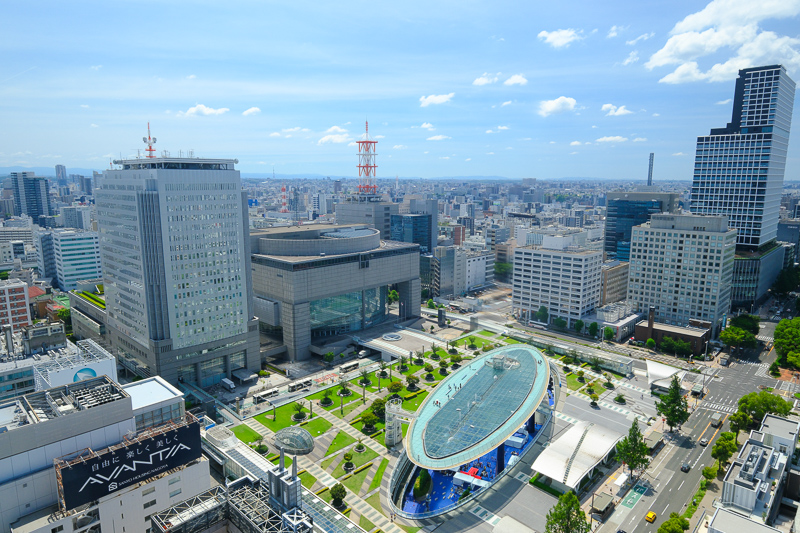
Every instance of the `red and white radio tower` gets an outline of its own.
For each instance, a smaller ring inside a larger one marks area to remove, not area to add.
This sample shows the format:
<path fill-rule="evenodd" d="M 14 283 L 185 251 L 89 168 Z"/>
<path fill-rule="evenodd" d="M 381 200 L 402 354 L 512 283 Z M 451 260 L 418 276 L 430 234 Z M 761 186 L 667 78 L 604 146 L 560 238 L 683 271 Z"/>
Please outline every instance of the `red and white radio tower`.
<path fill-rule="evenodd" d="M 287 206 L 286 187 L 284 184 L 281 188 L 281 204 L 282 206 L 280 210 L 281 213 L 289 213 L 288 207 Z"/>
<path fill-rule="evenodd" d="M 357 141 L 358 147 L 359 162 L 358 166 L 359 172 L 359 177 L 358 194 L 376 194 L 377 190 L 377 186 L 375 181 L 377 165 L 375 163 L 376 149 L 377 141 L 370 140 L 368 132 L 368 122 L 367 120 L 365 136 L 362 140 Z"/>
<path fill-rule="evenodd" d="M 143 138 L 143 142 L 147 145 L 146 152 L 146 158 L 155 158 L 155 149 L 153 146 L 156 142 L 156 138 L 150 136 L 150 128 L 149 121 L 147 126 L 148 132 L 148 136 Z"/>

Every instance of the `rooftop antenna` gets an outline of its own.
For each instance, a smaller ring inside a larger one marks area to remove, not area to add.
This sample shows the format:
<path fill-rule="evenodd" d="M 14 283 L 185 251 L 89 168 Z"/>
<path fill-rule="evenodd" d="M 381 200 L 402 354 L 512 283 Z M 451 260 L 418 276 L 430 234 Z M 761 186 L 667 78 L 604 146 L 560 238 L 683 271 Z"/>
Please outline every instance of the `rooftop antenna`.
<path fill-rule="evenodd" d="M 359 170 L 359 177 L 358 194 L 375 194 L 377 190 L 377 186 L 375 181 L 377 165 L 375 163 L 376 149 L 377 141 L 370 140 L 368 132 L 368 121 L 364 121 L 366 127 L 364 139 L 357 141 L 358 147 L 359 163 L 357 166 Z"/>
<path fill-rule="evenodd" d="M 156 142 L 156 138 L 154 137 L 151 138 L 149 121 L 147 127 L 148 133 L 147 137 L 143 137 L 143 142 L 147 145 L 146 152 L 147 153 L 146 158 L 155 158 L 155 149 L 153 146 Z"/>
<path fill-rule="evenodd" d="M 652 186 L 653 167 L 654 165 L 654 153 L 650 153 L 649 158 L 649 167 L 647 184 L 648 186 Z"/>

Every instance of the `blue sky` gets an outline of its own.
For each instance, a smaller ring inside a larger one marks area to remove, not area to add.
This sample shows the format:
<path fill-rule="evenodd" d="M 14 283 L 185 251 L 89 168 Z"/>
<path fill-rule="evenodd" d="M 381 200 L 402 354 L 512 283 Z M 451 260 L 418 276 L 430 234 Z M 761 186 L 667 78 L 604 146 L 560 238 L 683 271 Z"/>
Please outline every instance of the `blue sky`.
<path fill-rule="evenodd" d="M 0 12 L 0 166 L 53 166 L 107 169 L 109 157 L 136 155 L 149 120 L 159 150 L 194 150 L 197 156 L 239 158 L 241 171 L 298 174 L 356 175 L 355 145 L 369 119 L 371 136 L 378 136 L 378 177 L 495 175 L 513 178 L 589 177 L 631 179 L 646 178 L 648 153 L 656 152 L 655 179 L 691 179 L 695 137 L 728 123 L 737 68 L 783 62 L 794 79 L 800 82 L 800 0 L 716 0 L 710 3 L 682 1 L 450 2 L 293 2 L 3 2 Z M 800 124 L 795 112 L 786 179 L 800 179 Z"/>

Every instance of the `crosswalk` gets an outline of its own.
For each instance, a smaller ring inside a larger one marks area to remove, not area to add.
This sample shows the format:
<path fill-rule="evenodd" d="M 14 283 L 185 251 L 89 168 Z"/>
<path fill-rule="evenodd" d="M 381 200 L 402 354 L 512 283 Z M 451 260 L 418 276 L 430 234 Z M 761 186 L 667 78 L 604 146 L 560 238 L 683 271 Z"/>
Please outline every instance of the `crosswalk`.
<path fill-rule="evenodd" d="M 772 336 L 764 335 L 757 335 L 756 337 L 757 339 L 766 343 L 771 343 L 775 340 Z"/>
<path fill-rule="evenodd" d="M 739 365 L 744 365 L 753 367 L 757 367 L 755 372 L 755 376 L 760 377 L 770 377 L 768 370 L 770 365 L 766 363 L 753 362 L 749 361 L 735 361 L 730 364 L 730 368 Z"/>
<path fill-rule="evenodd" d="M 720 412 L 728 413 L 732 413 L 736 412 L 737 408 L 736 406 L 725 405 L 714 403 L 704 402 L 697 408 Z"/>

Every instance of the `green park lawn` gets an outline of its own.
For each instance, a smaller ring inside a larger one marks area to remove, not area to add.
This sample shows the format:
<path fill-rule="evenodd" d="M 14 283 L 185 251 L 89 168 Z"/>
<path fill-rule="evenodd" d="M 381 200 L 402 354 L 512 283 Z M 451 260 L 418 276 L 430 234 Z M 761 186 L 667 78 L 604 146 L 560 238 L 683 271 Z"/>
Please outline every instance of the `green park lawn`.
<path fill-rule="evenodd" d="M 368 532 L 373 531 L 371 530 L 375 528 L 375 525 L 368 519 L 363 515 L 361 515 L 359 519 L 359 526 L 363 529 Z"/>
<path fill-rule="evenodd" d="M 343 431 L 339 431 L 329 446 L 325 456 L 328 456 L 356 442 L 356 439 L 355 439 Z"/>
<path fill-rule="evenodd" d="M 376 493 L 364 500 L 380 513 L 383 514 L 383 511 L 380 502 L 380 493 L 376 491 Z"/>
<path fill-rule="evenodd" d="M 571 390 L 578 390 L 585 385 L 579 381 L 575 373 L 571 373 L 566 376 L 568 388 Z"/>
<path fill-rule="evenodd" d="M 302 486 L 309 490 L 311 490 L 316 481 L 316 479 L 313 475 L 306 471 L 300 473 L 298 477 L 300 478 Z"/>
<path fill-rule="evenodd" d="M 389 461 L 388 459 L 384 458 L 381 462 L 375 475 L 368 489 L 368 493 L 375 489 L 379 487 L 381 483 L 382 477 L 387 466 Z"/>
<path fill-rule="evenodd" d="M 256 420 L 274 432 L 289 426 L 299 424 L 291 419 L 296 412 L 294 408 L 294 404 L 289 404 L 279 407 L 275 411 L 277 417 L 273 421 L 272 410 L 265 411 L 265 412 L 255 416 Z M 310 412 L 307 408 L 303 408 L 303 412 L 308 413 Z"/>
<path fill-rule="evenodd" d="M 502 339 L 506 344 L 521 344 L 521 342 L 512 338 L 505 336 L 503 336 Z"/>
<path fill-rule="evenodd" d="M 429 394 L 428 391 L 423 391 L 415 397 L 408 400 L 404 400 L 402 404 L 403 409 L 408 411 L 415 412 L 427 396 Z"/>
<path fill-rule="evenodd" d="M 323 418 L 316 416 L 307 423 L 302 426 L 310 432 L 313 437 L 318 437 L 322 435 L 328 431 L 332 426 L 332 424 Z"/>
<path fill-rule="evenodd" d="M 363 433 L 363 424 L 359 419 L 350 424 L 358 430 Z M 379 421 L 375 425 L 375 432 L 385 428 L 385 422 L 379 419 Z M 367 435 L 366 433 L 363 434 Z"/>
<path fill-rule="evenodd" d="M 241 425 L 231 428 L 231 429 L 238 439 L 247 444 L 259 441 L 262 437 L 257 432 L 242 423 Z"/>
<path fill-rule="evenodd" d="M 358 495 L 363 484 L 371 468 L 367 467 L 343 481 L 342 480 L 342 484 L 349 490 L 356 495 Z"/>
<path fill-rule="evenodd" d="M 477 333 L 477 334 L 485 337 L 494 337 L 496 334 L 490 331 L 486 330 L 482 330 L 478 332 Z"/>
<path fill-rule="evenodd" d="M 378 453 L 367 447 L 364 452 L 359 453 L 352 450 L 354 468 L 357 468 L 378 457 Z M 338 478 L 342 477 L 345 473 L 343 466 L 344 464 L 344 460 L 342 460 L 332 474 L 333 477 Z"/>
<path fill-rule="evenodd" d="M 293 461 L 291 457 L 285 454 L 284 459 L 284 464 L 286 468 L 292 467 L 291 466 L 293 462 Z M 276 465 L 279 464 L 280 460 L 280 456 L 279 455 L 278 456 L 274 456 L 268 460 Z"/>
<path fill-rule="evenodd" d="M 338 418 L 342 418 L 351 412 L 358 407 L 363 404 L 362 398 L 362 394 L 360 392 L 357 396 L 354 390 L 353 395 L 349 397 L 345 398 L 345 402 L 343 409 L 337 404 L 337 409 L 332 409 L 329 411 Z M 348 400 L 350 400 L 348 404 Z"/>
<path fill-rule="evenodd" d="M 494 343 L 489 339 L 484 338 L 480 336 L 473 335 L 476 347 L 482 348 L 485 345 L 490 344 Z M 458 347 L 464 347 L 464 341 L 467 341 L 467 344 L 469 344 L 469 337 L 463 337 L 458 340 Z"/>

